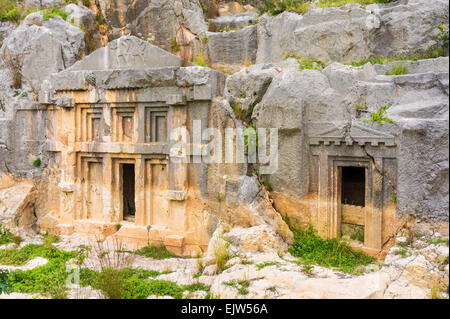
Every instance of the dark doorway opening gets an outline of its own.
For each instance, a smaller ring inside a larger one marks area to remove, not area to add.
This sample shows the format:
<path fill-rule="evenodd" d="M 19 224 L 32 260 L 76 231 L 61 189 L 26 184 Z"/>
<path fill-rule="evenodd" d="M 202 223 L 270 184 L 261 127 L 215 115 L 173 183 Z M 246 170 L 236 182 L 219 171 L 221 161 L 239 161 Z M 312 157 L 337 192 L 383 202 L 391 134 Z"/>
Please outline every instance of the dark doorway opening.
<path fill-rule="evenodd" d="M 361 167 L 342 167 L 342 186 L 341 203 L 343 204 L 359 206 L 365 207 L 365 199 L 366 177 L 365 168 Z"/>
<path fill-rule="evenodd" d="M 124 220 L 134 221 L 135 215 L 135 169 L 134 164 L 122 164 L 122 175 L 123 209 L 123 216 Z"/>

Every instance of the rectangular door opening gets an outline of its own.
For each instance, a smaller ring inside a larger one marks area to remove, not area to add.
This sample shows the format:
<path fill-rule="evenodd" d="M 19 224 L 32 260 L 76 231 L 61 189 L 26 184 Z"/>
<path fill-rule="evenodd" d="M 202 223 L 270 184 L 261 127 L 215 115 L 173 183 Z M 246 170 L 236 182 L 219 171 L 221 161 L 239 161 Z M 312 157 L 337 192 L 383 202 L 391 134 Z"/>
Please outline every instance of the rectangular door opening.
<path fill-rule="evenodd" d="M 360 245 L 364 243 L 366 194 L 366 168 L 349 166 L 350 167 L 342 167 L 341 176 L 341 197 L 341 234 L 344 239 L 350 240 L 356 245 Z"/>
<path fill-rule="evenodd" d="M 125 220 L 134 222 L 135 218 L 135 210 L 136 212 L 135 203 L 135 168 L 134 164 L 122 164 L 122 191 L 123 213 L 123 219 Z"/>

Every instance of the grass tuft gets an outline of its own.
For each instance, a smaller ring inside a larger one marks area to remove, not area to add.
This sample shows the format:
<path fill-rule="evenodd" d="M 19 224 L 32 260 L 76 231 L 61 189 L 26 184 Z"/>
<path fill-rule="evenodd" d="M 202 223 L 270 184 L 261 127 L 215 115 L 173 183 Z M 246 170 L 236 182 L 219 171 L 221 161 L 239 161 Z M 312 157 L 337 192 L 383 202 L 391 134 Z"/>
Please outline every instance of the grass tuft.
<path fill-rule="evenodd" d="M 164 259 L 171 258 L 175 257 L 175 255 L 168 251 L 165 246 L 160 246 L 152 245 L 153 244 L 146 246 L 135 251 L 134 254 L 139 255 L 145 257 L 157 259 Z"/>
<path fill-rule="evenodd" d="M 362 251 L 355 251 L 345 242 L 337 238 L 329 239 L 323 239 L 317 235 L 316 231 L 311 225 L 307 229 L 301 230 L 291 229 L 294 234 L 294 242 L 289 251 L 293 256 L 298 257 L 306 264 L 314 264 L 327 267 L 335 268 L 340 271 L 348 273 L 357 273 L 357 266 L 366 265 L 375 262 L 375 258 L 367 255 Z"/>

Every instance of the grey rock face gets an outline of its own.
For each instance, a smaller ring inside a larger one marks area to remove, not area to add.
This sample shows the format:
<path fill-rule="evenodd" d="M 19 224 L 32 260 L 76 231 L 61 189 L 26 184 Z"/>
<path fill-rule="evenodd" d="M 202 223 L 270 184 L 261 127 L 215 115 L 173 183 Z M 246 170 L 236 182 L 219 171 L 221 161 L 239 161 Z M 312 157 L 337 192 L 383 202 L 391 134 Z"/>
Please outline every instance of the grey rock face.
<path fill-rule="evenodd" d="M 273 64 L 261 64 L 259 65 L 255 65 L 244 69 L 239 72 L 235 73 L 227 78 L 225 86 L 224 96 L 230 103 L 239 104 L 240 110 L 248 111 L 258 103 L 260 102 L 271 82 L 273 77 L 277 75 L 280 69 Z"/>
<path fill-rule="evenodd" d="M 107 23 L 111 30 L 110 39 L 114 39 L 124 35 L 136 35 L 140 34 L 146 39 L 150 32 L 155 38 L 156 43 L 163 48 L 169 50 L 172 41 L 176 36 L 178 30 L 182 25 L 193 33 L 199 35 L 207 31 L 207 25 L 203 18 L 203 12 L 198 0 L 180 0 L 174 1 L 152 0 L 136 0 L 138 1 L 124 0 L 113 1 L 99 0 L 101 10 L 106 19 Z"/>
<path fill-rule="evenodd" d="M 9 36 L 10 33 L 15 29 L 15 25 L 12 23 L 8 21 L 6 22 L 0 22 L 0 44 L 2 40 Z"/>
<path fill-rule="evenodd" d="M 101 47 L 101 41 L 99 32 L 96 23 L 96 15 L 90 10 L 84 7 L 79 6 L 74 4 L 68 4 L 62 9 L 69 14 L 67 21 L 71 21 L 74 24 L 78 26 L 83 26 L 83 27 L 90 39 L 89 40 L 92 45 L 91 50 L 97 49 Z"/>
<path fill-rule="evenodd" d="M 257 29 L 255 25 L 249 26 L 239 30 L 226 32 L 208 32 L 207 35 L 209 39 L 208 44 L 209 59 L 211 63 L 224 63 L 234 65 L 239 64 L 243 64 L 247 61 L 254 63 L 256 58 L 257 46 Z"/>
<path fill-rule="evenodd" d="M 70 66 L 76 62 L 77 58 L 83 55 L 85 47 L 83 31 L 67 22 L 58 16 L 45 21 L 40 13 L 36 12 L 29 15 L 23 20 L 19 27 L 12 32 L 4 41 L 0 53 L 6 53 L 24 55 L 22 72 L 23 78 L 31 83 L 34 87 L 38 88 L 43 80 L 47 78 L 53 73 L 60 71 Z"/>
<path fill-rule="evenodd" d="M 274 17 L 263 15 L 256 26 L 257 30 L 257 39 L 249 35 L 250 31 L 239 33 L 226 32 L 220 35 L 209 35 L 213 38 L 218 37 L 223 44 L 213 41 L 209 46 L 210 55 L 214 63 L 227 63 L 232 64 L 243 63 L 243 56 L 248 55 L 248 47 L 256 51 L 256 63 L 280 62 L 286 53 L 293 53 L 307 57 L 311 57 L 328 62 L 336 61 L 341 62 L 357 61 L 370 56 L 396 56 L 423 52 L 436 43 L 437 25 L 444 23 L 448 20 L 448 2 L 441 0 L 434 1 L 418 0 L 405 0 L 383 5 L 370 5 L 365 7 L 358 4 L 352 4 L 336 8 L 312 8 L 303 16 L 295 13 L 285 12 Z"/>
<path fill-rule="evenodd" d="M 269 177 L 275 192 L 299 198 L 306 198 L 310 183 L 310 166 L 309 148 L 314 138 L 328 130 L 330 136 L 342 136 L 342 140 L 351 143 L 353 139 L 361 138 L 360 128 L 375 135 L 384 136 L 385 143 L 392 143 L 397 145 L 396 157 L 398 170 L 395 176 L 387 176 L 390 183 L 397 183 L 397 214 L 401 216 L 411 214 L 422 217 L 427 220 L 448 221 L 448 114 L 449 110 L 448 97 L 448 57 L 414 62 L 404 62 L 416 73 L 396 76 L 378 75 L 385 72 L 386 66 L 373 66 L 369 64 L 357 68 L 337 63 L 330 64 L 323 72 L 305 70 L 300 72 L 284 71 L 274 77 L 262 99 L 252 113 L 257 127 L 275 127 L 279 129 L 279 166 L 277 171 Z M 386 116 L 396 123 L 364 123 L 384 105 L 390 105 Z M 354 156 L 349 148 L 342 156 Z M 373 149 L 366 146 L 366 151 L 370 155 Z"/>
<path fill-rule="evenodd" d="M 257 11 L 246 12 L 241 14 L 233 15 L 224 15 L 210 20 L 214 27 L 215 31 L 226 30 L 227 28 L 234 29 L 242 28 L 248 26 L 257 22 L 258 15 Z"/>
<path fill-rule="evenodd" d="M 398 184 L 398 203 L 397 210 L 399 214 L 405 215 L 412 212 L 416 212 L 422 217 L 427 220 L 448 221 L 449 167 L 448 153 L 449 147 L 449 115 L 448 92 L 448 73 L 442 74 L 429 74 L 423 74 L 399 76 L 395 81 L 400 92 L 397 104 L 393 105 L 388 111 L 389 116 L 396 121 L 400 136 Z"/>

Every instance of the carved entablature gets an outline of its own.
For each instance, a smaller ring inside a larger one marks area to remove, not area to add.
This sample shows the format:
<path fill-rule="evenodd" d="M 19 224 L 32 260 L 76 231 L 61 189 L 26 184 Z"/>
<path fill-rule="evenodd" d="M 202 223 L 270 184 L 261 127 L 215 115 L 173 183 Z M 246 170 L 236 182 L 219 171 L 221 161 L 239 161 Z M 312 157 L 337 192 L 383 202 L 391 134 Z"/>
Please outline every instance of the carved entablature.
<path fill-rule="evenodd" d="M 395 137 L 387 133 L 365 126 L 361 123 L 353 121 L 351 125 L 344 125 L 340 127 L 336 124 L 330 122 L 310 123 L 309 128 L 309 145 L 319 145 L 321 144 L 328 145 L 332 144 L 337 145 L 358 145 L 362 146 L 369 144 L 372 146 L 378 146 L 380 143 L 390 147 L 396 145 Z"/>

